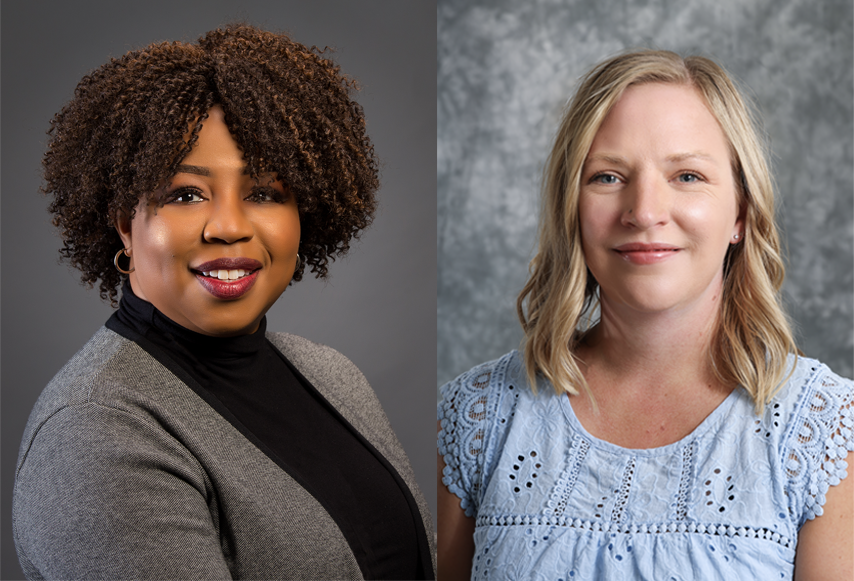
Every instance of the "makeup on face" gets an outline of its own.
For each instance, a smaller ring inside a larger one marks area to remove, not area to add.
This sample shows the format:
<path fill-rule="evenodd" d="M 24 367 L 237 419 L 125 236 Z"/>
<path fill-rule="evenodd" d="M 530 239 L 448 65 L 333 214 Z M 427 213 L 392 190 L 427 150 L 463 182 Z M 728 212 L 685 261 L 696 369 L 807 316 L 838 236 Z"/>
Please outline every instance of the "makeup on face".
<path fill-rule="evenodd" d="M 120 221 L 117 225 L 126 247 L 131 249 L 133 272 L 129 276 L 134 293 L 154 306 L 173 321 L 193 331 L 216 336 L 230 336 L 254 332 L 267 311 L 288 286 L 296 266 L 300 237 L 300 222 L 296 200 L 285 184 L 268 175 L 254 179 L 248 174 L 241 150 L 228 129 L 221 106 L 214 106 L 204 122 L 195 145 L 177 168 L 177 172 L 157 195 L 157 203 L 140 202 L 131 221 Z"/>

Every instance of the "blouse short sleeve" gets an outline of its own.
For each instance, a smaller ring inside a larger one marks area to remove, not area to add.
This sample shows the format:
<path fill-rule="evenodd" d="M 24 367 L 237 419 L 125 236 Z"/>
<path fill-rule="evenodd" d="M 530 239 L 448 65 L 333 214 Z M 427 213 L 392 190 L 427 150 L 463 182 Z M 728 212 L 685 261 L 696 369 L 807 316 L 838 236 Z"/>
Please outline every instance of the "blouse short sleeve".
<path fill-rule="evenodd" d="M 489 362 L 472 369 L 440 388 L 442 399 L 438 405 L 437 415 L 441 428 L 438 435 L 438 449 L 446 464 L 443 475 L 443 482 L 451 492 L 459 497 L 466 516 L 472 517 L 476 515 L 489 476 L 491 451 L 495 449 L 491 435 L 495 427 L 496 412 L 500 398 L 500 377 L 505 359 Z"/>
<path fill-rule="evenodd" d="M 784 442 L 783 455 L 787 479 L 787 493 L 790 512 L 799 529 L 805 522 L 823 514 L 826 493 L 830 486 L 837 485 L 847 476 L 847 453 L 854 450 L 854 383 L 836 375 L 820 363 L 811 361 L 815 375 L 803 391 L 794 411 Z"/>

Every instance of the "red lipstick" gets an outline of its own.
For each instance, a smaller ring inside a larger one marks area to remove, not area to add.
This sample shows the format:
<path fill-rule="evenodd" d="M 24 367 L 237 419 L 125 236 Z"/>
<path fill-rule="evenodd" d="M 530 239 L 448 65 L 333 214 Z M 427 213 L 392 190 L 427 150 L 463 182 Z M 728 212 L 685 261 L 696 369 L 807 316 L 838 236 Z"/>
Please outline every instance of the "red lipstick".
<path fill-rule="evenodd" d="M 677 254 L 681 249 L 670 244 L 662 243 L 646 243 L 637 242 L 624 244 L 613 249 L 623 258 L 633 264 L 644 265 L 655 264 L 666 260 Z"/>
<path fill-rule="evenodd" d="M 240 257 L 231 258 L 225 257 L 199 264 L 191 268 L 197 279 L 203 287 L 217 299 L 230 300 L 239 298 L 248 292 L 252 287 L 257 279 L 258 273 L 263 266 L 258 260 Z"/>

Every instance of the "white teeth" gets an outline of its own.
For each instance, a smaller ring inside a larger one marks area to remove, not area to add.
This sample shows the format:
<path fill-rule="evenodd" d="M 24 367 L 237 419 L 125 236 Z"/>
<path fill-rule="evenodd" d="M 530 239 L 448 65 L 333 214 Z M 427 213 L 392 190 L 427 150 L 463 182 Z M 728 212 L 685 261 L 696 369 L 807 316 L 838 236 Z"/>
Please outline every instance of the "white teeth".
<path fill-rule="evenodd" d="M 206 277 L 217 278 L 221 280 L 235 280 L 243 277 L 250 273 L 242 269 L 235 269 L 233 270 L 218 270 L 201 273 Z"/>

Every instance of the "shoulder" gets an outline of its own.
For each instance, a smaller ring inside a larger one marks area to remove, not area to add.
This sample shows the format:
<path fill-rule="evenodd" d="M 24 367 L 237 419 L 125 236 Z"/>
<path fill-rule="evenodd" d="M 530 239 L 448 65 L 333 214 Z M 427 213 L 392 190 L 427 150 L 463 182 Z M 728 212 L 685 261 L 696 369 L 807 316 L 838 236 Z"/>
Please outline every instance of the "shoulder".
<path fill-rule="evenodd" d="M 521 358 L 518 352 L 514 350 L 498 359 L 484 363 L 473 368 L 440 387 L 441 400 L 438 406 L 437 414 L 444 431 L 448 433 L 465 429 L 483 432 L 493 424 L 507 397 L 512 395 L 506 403 L 514 407 L 518 396 L 527 391 L 527 383 Z M 477 439 L 482 439 L 484 434 L 479 434 Z"/>
<path fill-rule="evenodd" d="M 364 375 L 352 361 L 335 349 L 292 334 L 282 333 L 267 333 L 267 338 L 304 377 L 335 407 L 351 421 L 347 411 L 361 410 L 359 414 L 368 417 L 375 416 L 374 420 L 383 423 L 387 422 L 378 399 Z"/>
<path fill-rule="evenodd" d="M 335 382 L 342 382 L 351 383 L 358 387 L 369 387 L 363 375 L 356 365 L 344 355 L 331 347 L 295 335 L 284 333 L 267 333 L 268 340 L 310 381 Z"/>
<path fill-rule="evenodd" d="M 82 386 L 90 385 L 96 378 L 110 368 L 111 363 L 122 350 L 135 344 L 103 326 L 88 341 L 59 371 L 49 383 L 42 394 L 42 398 L 49 397 L 55 400 L 67 400 L 71 402 L 92 395 L 87 391 L 80 391 Z M 141 357 L 133 363 L 140 363 L 145 359 Z"/>
<path fill-rule="evenodd" d="M 790 377 L 769 405 L 766 414 L 780 414 L 785 426 L 781 454 L 786 476 L 791 512 L 796 516 L 799 525 L 822 514 L 825 501 L 825 494 L 830 486 L 838 485 L 847 475 L 846 455 L 854 449 L 854 382 L 839 376 L 817 360 L 799 357 Z"/>
<path fill-rule="evenodd" d="M 438 449 L 445 462 L 443 481 L 449 490 L 461 499 L 461 505 L 468 516 L 473 516 L 479 507 L 481 496 L 490 477 L 503 444 L 512 417 L 520 395 L 530 393 L 519 353 L 514 351 L 498 359 L 476 366 L 440 388 L 442 399 L 438 405 L 437 414 L 440 425 L 438 437 Z"/>
<path fill-rule="evenodd" d="M 801 428 L 804 421 L 811 423 L 817 421 L 835 425 L 852 414 L 852 396 L 854 392 L 854 382 L 838 375 L 818 360 L 800 356 L 795 360 L 794 356 L 790 356 L 790 368 L 783 384 L 766 409 L 765 415 L 771 414 L 772 418 L 778 418 L 787 425 L 786 436 L 790 438 L 797 433 L 803 436 Z"/>
<path fill-rule="evenodd" d="M 358 414 L 366 418 L 375 416 L 372 420 L 383 423 L 387 422 L 376 395 L 365 377 L 353 362 L 335 349 L 292 334 L 282 333 L 267 333 L 267 338 L 320 393 L 349 420 L 348 412 L 360 410 Z"/>
<path fill-rule="evenodd" d="M 800 408 L 804 402 L 804 395 L 824 392 L 833 393 L 851 390 L 852 381 L 838 375 L 818 360 L 803 356 L 789 355 L 788 368 L 780 389 L 774 396 L 773 401 L 784 404 L 793 408 Z"/>
<path fill-rule="evenodd" d="M 156 578 L 167 574 L 153 572 L 166 561 L 153 561 L 138 547 L 160 543 L 170 549 L 183 543 L 181 550 L 201 554 L 214 546 L 207 534 L 212 519 L 206 501 L 214 503 L 208 492 L 214 490 L 209 473 L 183 439 L 182 426 L 175 421 L 182 406 L 192 405 L 193 394 L 141 347 L 103 327 L 60 371 L 46 387 L 32 411 L 21 444 L 12 496 L 11 515 L 14 538 L 23 569 L 33 578 L 82 578 L 93 574 L 107 578 L 125 578 L 129 571 L 147 571 Z M 176 505 L 182 507 L 181 543 L 170 543 L 167 521 L 148 518 L 153 514 L 165 514 Z M 204 562 L 207 573 L 197 573 L 212 578 L 226 573 L 225 563 L 212 557 Z M 205 410 L 197 404 L 184 414 L 195 419 Z M 187 561 L 173 564 L 172 572 L 179 570 Z M 224 447 L 234 442 L 218 437 Z"/>
<path fill-rule="evenodd" d="M 95 444 L 109 448 L 123 438 L 131 446 L 139 446 L 139 433 L 161 434 L 169 432 L 163 427 L 180 415 L 195 416 L 203 402 L 173 374 L 136 343 L 103 326 L 63 367 L 43 390 L 31 412 L 22 439 L 19 461 L 20 470 L 34 447 L 49 448 L 60 442 L 66 445 L 79 445 L 92 452 Z"/>
<path fill-rule="evenodd" d="M 517 385 L 524 388 L 527 382 L 521 357 L 518 351 L 514 350 L 497 359 L 476 366 L 439 388 L 443 401 L 446 402 L 445 409 L 453 407 L 453 401 L 472 395 L 480 397 L 492 397 L 499 396 L 506 390 L 515 390 Z"/>
<path fill-rule="evenodd" d="M 42 424 L 59 411 L 71 406 L 111 400 L 117 387 L 121 385 L 123 377 L 132 377 L 151 373 L 151 365 L 158 365 L 156 361 L 131 341 L 130 341 L 103 326 L 57 373 L 41 393 L 30 415 L 23 439 L 25 443 L 34 436 Z"/>

